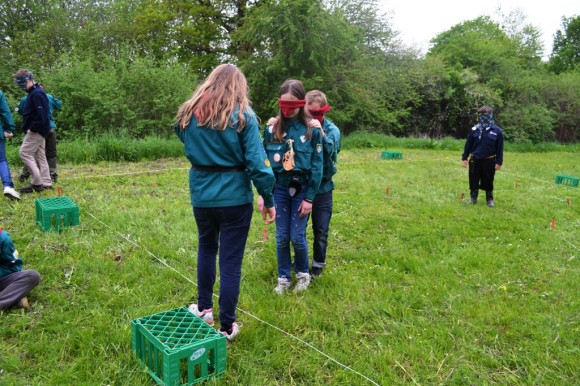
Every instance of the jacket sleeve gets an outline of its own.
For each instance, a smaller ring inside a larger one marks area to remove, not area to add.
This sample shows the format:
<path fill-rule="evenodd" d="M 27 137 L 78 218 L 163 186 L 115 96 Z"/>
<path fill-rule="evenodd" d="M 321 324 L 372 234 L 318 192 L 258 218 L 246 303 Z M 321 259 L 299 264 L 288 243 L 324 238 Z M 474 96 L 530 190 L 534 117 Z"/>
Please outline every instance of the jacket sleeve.
<path fill-rule="evenodd" d="M 502 131 L 498 129 L 498 137 L 496 143 L 496 162 L 499 166 L 503 164 L 503 162 L 504 140 Z"/>
<path fill-rule="evenodd" d="M 260 138 L 260 129 L 255 114 L 246 113 L 246 125 L 240 134 L 241 138 L 242 147 L 246 161 L 246 166 L 249 172 L 250 177 L 259 194 L 263 197 L 265 207 L 270 208 L 274 206 L 274 201 L 273 190 L 275 182 L 274 174 L 267 156 L 262 142 Z"/>
<path fill-rule="evenodd" d="M 319 188 L 322 179 L 323 169 L 323 155 L 322 136 L 319 130 L 312 130 L 312 136 L 310 141 L 313 148 L 311 159 L 311 174 L 305 198 L 311 201 L 313 200 Z"/>
<path fill-rule="evenodd" d="M 1 123 L 0 128 L 4 131 L 14 132 L 15 128 L 15 124 L 11 115 L 10 110 L 5 98 L 4 94 L 0 91 L 0 115 Z M 1 134 L 3 139 L 3 132 Z"/>
<path fill-rule="evenodd" d="M 177 136 L 183 144 L 185 141 L 185 132 L 187 129 L 181 130 L 179 127 L 179 123 L 177 123 L 174 125 L 174 129 Z"/>
<path fill-rule="evenodd" d="M 61 110 L 62 106 L 62 101 L 51 94 L 47 94 L 48 98 L 49 98 L 50 108 L 51 111 L 58 110 L 56 111 Z"/>
<path fill-rule="evenodd" d="M 472 148 L 473 140 L 472 132 L 471 131 L 468 135 L 464 148 L 464 151 L 462 155 L 462 161 L 467 160 Z"/>

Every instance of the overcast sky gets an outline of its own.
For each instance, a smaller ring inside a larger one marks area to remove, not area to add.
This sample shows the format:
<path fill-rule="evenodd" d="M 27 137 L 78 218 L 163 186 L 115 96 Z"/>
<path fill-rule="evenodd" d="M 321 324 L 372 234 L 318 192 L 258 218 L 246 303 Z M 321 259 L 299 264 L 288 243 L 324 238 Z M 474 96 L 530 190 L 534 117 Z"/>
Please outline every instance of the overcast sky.
<path fill-rule="evenodd" d="M 384 11 L 392 11 L 392 22 L 395 29 L 400 32 L 400 37 L 406 45 L 417 47 L 424 53 L 428 50 L 430 40 L 438 34 L 447 30 L 453 26 L 467 20 L 471 20 L 483 15 L 491 16 L 495 20 L 496 11 L 500 6 L 503 14 L 507 14 L 517 9 L 522 10 L 528 23 L 538 27 L 542 32 L 542 36 L 545 49 L 545 57 L 549 56 L 552 48 L 553 36 L 557 30 L 561 28 L 561 17 L 580 16 L 580 0 L 574 0 L 493 0 L 489 1 L 453 0 L 378 0 Z"/>

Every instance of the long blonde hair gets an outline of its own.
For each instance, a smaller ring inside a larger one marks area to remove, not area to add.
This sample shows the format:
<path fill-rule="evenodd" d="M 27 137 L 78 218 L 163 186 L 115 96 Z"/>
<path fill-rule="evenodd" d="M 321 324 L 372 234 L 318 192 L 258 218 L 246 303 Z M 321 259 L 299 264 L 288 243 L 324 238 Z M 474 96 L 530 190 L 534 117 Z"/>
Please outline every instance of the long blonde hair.
<path fill-rule="evenodd" d="M 199 126 L 207 127 L 223 131 L 229 126 L 238 124 L 238 132 L 242 131 L 246 124 L 244 113 L 248 111 L 251 103 L 248 94 L 249 90 L 245 76 L 234 64 L 221 64 L 213 70 L 203 83 L 196 88 L 192 97 L 180 106 L 176 118 L 179 128 L 183 131 L 189 124 L 193 114 L 197 120 Z M 239 106 L 238 117 L 233 117 L 234 111 Z"/>

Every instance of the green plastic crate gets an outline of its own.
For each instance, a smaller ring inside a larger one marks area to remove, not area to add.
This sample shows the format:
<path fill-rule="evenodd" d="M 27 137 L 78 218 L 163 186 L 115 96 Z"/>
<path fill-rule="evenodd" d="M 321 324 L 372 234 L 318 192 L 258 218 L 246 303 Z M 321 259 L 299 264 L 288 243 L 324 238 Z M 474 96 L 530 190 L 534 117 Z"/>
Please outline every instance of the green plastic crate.
<path fill-rule="evenodd" d="M 580 178 L 564 175 L 560 174 L 556 176 L 556 184 L 561 184 L 567 186 L 574 187 L 578 187 L 579 185 Z"/>
<path fill-rule="evenodd" d="M 66 227 L 75 226 L 80 224 L 79 208 L 71 199 L 65 196 L 59 197 L 41 198 L 35 200 L 35 204 L 36 222 L 44 232 L 50 230 L 59 231 Z"/>
<path fill-rule="evenodd" d="M 149 375 L 160 385 L 166 386 L 185 385 L 191 385 L 223 374 L 226 369 L 226 351 L 227 341 L 225 336 L 193 314 L 186 307 L 182 307 L 131 321 L 132 348 L 137 357 L 147 368 Z"/>
<path fill-rule="evenodd" d="M 397 159 L 401 159 L 403 158 L 403 154 L 401 152 L 391 151 L 382 151 L 382 159 L 388 160 Z"/>

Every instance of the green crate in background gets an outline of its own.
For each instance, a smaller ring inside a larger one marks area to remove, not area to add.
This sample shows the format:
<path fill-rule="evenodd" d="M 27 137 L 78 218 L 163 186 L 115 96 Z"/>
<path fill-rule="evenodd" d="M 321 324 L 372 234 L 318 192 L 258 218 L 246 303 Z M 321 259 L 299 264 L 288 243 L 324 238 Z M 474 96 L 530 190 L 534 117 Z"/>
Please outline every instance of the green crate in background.
<path fill-rule="evenodd" d="M 79 208 L 71 199 L 65 196 L 58 197 L 53 197 L 36 199 L 35 204 L 36 222 L 44 232 L 50 230 L 59 231 L 67 227 L 78 225 L 80 224 Z"/>
<path fill-rule="evenodd" d="M 579 185 L 580 178 L 564 175 L 560 174 L 556 176 L 556 178 L 555 183 L 567 186 L 574 187 L 578 187 Z"/>
<path fill-rule="evenodd" d="M 382 151 L 382 159 L 388 160 L 395 159 L 401 159 L 403 158 L 403 154 L 401 152 L 391 151 Z"/>
<path fill-rule="evenodd" d="M 226 349 L 227 341 L 225 336 L 193 314 L 186 307 L 182 307 L 131 321 L 132 348 L 138 358 L 147 368 L 150 375 L 161 386 L 192 385 L 201 381 L 222 375 L 226 369 Z"/>

